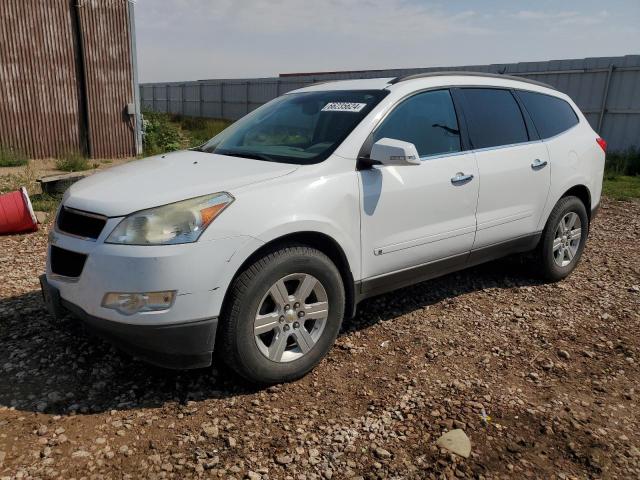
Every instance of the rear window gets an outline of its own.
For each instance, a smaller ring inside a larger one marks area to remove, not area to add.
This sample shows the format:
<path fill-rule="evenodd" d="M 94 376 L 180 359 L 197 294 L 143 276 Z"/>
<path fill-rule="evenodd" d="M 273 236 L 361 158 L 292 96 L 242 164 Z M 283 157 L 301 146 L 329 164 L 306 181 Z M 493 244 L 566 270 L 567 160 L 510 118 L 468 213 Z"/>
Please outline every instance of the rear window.
<path fill-rule="evenodd" d="M 466 107 L 465 112 L 468 122 L 468 126 L 473 148 L 484 148 L 521 143 L 529 140 L 527 129 L 519 105 L 509 90 L 482 88 L 465 88 L 460 90 L 464 96 Z"/>
<path fill-rule="evenodd" d="M 531 117 L 542 139 L 551 137 L 561 133 L 569 129 L 578 123 L 578 118 L 572 107 L 565 101 L 559 98 L 539 93 L 524 91 L 518 91 L 518 95 L 522 101 Z"/>

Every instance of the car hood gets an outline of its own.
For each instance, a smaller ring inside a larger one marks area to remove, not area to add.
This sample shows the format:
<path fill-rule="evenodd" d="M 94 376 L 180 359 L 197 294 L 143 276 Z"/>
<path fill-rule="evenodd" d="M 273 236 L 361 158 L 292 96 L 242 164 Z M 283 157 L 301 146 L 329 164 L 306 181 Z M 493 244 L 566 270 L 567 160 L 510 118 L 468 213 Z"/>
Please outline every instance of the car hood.
<path fill-rule="evenodd" d="M 94 174 L 72 185 L 65 194 L 64 205 L 76 209 L 100 214 L 112 217 L 128 215 L 133 212 L 203 195 L 223 191 L 233 193 L 234 189 L 289 174 L 297 169 L 296 165 L 233 157 L 194 151 L 180 151 L 132 162 Z"/>

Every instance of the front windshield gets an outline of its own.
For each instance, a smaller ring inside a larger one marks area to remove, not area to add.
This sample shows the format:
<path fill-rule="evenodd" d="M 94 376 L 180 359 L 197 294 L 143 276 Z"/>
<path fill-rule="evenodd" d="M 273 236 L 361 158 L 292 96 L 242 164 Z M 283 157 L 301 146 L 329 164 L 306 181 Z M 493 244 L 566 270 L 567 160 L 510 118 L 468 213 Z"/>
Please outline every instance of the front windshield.
<path fill-rule="evenodd" d="M 366 115 L 389 93 L 385 90 L 356 90 L 352 91 L 325 91 L 288 94 L 277 98 L 244 117 L 204 144 L 199 150 L 211 153 L 279 162 L 302 164 L 310 164 L 322 161 L 332 153 Z"/>

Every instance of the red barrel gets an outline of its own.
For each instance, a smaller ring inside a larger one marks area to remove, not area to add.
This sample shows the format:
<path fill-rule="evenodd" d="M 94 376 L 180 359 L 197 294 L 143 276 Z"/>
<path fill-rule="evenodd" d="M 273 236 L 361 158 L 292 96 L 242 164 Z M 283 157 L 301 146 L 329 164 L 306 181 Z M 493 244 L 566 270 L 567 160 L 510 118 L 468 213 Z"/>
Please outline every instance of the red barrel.
<path fill-rule="evenodd" d="M 32 232 L 38 230 L 37 221 L 29 198 L 26 190 L 23 186 L 20 190 L 6 194 L 0 195 L 0 234 L 8 234 L 26 232 Z"/>

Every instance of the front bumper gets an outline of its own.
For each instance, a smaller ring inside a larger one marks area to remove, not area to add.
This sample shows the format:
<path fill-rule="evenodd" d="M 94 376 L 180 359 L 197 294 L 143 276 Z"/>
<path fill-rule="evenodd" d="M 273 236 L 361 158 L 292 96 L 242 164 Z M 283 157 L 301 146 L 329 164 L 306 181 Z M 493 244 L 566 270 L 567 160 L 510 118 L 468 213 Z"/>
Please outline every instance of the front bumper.
<path fill-rule="evenodd" d="M 50 313 L 56 317 L 69 313 L 81 321 L 89 331 L 105 339 L 119 348 L 147 362 L 161 367 L 175 369 L 190 369 L 211 366 L 218 319 L 213 318 L 184 323 L 151 325 L 133 324 L 112 321 L 90 315 L 80 307 L 62 298 L 58 289 L 47 281 L 46 275 L 41 275 L 40 280 L 44 299 Z"/>
<path fill-rule="evenodd" d="M 252 241 L 251 237 L 243 236 L 230 237 L 187 244 L 159 246 L 137 246 L 105 244 L 100 237 L 96 242 L 72 237 L 56 230 L 50 234 L 50 244 L 46 270 L 48 283 L 58 290 L 62 299 L 81 308 L 90 316 L 127 324 L 152 325 L 180 324 L 219 316 L 227 287 L 243 258 L 235 254 Z M 124 315 L 117 311 L 102 306 L 104 295 L 110 292 L 123 293 L 157 292 L 176 291 L 176 298 L 171 308 L 162 311 L 142 312 L 131 315 Z M 54 247 L 87 256 L 79 277 L 65 277 L 52 269 L 51 254 Z"/>

